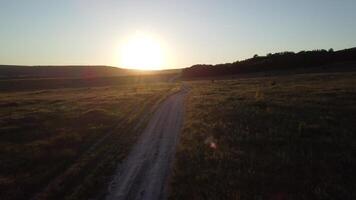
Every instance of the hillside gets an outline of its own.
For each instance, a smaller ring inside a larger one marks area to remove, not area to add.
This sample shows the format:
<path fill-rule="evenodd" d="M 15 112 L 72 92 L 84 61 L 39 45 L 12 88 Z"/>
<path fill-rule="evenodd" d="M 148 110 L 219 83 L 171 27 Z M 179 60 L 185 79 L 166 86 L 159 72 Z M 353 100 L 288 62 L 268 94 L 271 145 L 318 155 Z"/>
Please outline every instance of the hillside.
<path fill-rule="evenodd" d="M 41 78 L 90 78 L 105 77 L 122 76 L 142 74 L 149 74 L 172 73 L 177 73 L 177 70 L 148 71 L 143 71 L 120 68 L 108 66 L 46 66 L 28 66 L 6 65 L 0 65 L 0 79 L 14 79 Z"/>
<path fill-rule="evenodd" d="M 270 54 L 265 55 L 267 56 L 260 56 L 256 55 L 252 58 L 241 61 L 237 61 L 233 63 L 220 64 L 216 65 L 209 65 L 203 64 L 195 65 L 182 71 L 183 78 L 213 77 L 214 76 L 225 76 L 254 73 L 275 73 L 295 72 L 296 70 L 300 72 L 323 71 L 335 71 L 356 70 L 356 48 L 347 49 L 338 51 L 334 51 L 331 49 L 328 51 L 324 50 L 302 51 L 298 53 L 290 52 L 285 52 Z"/>

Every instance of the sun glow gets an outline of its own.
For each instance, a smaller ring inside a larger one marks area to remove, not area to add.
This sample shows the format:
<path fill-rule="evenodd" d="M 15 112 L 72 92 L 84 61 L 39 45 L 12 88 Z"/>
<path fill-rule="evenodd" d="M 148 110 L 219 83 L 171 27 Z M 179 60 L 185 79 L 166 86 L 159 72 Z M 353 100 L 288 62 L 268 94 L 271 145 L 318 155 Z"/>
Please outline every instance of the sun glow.
<path fill-rule="evenodd" d="M 163 68 L 165 64 L 165 57 L 162 46 L 158 40 L 150 35 L 143 33 L 137 33 L 128 39 L 121 45 L 120 54 L 120 66 L 124 67 L 129 68 L 144 70 L 158 70 Z"/>

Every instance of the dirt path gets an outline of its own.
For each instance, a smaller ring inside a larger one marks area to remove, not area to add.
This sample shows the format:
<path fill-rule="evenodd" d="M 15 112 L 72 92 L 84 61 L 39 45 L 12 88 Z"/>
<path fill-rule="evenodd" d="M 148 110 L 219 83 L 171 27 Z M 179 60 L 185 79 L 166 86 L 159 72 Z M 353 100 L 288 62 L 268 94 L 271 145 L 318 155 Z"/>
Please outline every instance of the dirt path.
<path fill-rule="evenodd" d="M 166 194 L 165 194 L 168 176 L 171 168 L 171 162 L 175 153 L 175 149 L 182 124 L 183 118 L 183 104 L 184 98 L 187 92 L 187 88 L 182 87 L 181 91 L 167 98 L 157 109 L 150 120 L 146 128 L 143 132 L 138 141 L 124 162 L 119 167 L 114 179 L 110 185 L 108 194 L 106 200 L 112 200 L 131 199 L 136 200 L 141 199 L 154 200 L 165 199 Z"/>

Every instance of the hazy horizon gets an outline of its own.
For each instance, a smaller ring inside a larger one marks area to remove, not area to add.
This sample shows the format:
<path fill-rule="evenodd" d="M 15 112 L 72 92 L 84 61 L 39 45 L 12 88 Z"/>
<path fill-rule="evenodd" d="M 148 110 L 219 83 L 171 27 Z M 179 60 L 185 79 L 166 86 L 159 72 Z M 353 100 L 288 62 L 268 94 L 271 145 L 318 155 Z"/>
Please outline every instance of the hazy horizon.
<path fill-rule="evenodd" d="M 17 65 L 103 65 L 123 67 L 119 63 L 125 63 L 121 59 L 120 50 L 127 39 L 139 32 L 149 37 L 133 48 L 129 47 L 125 52 L 135 51 L 145 44 L 151 45 L 148 51 L 155 49 L 159 43 L 156 60 L 150 60 L 152 64 L 159 63 L 162 69 L 188 67 L 194 64 L 203 63 L 213 64 L 231 62 L 252 57 L 255 54 L 263 55 L 276 52 L 334 48 L 338 50 L 356 46 L 355 38 L 356 32 L 356 2 L 351 0 L 337 1 L 323 0 L 305 1 L 285 1 L 277 0 L 266 2 L 238 0 L 212 1 L 154 1 L 150 2 L 105 0 L 100 2 L 79 0 L 71 1 L 25 1 L 14 0 L 0 2 L 0 23 L 2 27 L 0 41 L 0 64 Z M 138 65 L 143 63 L 131 61 L 140 60 L 146 51 L 142 51 L 137 58 L 132 58 L 132 53 L 124 58 L 130 58 L 126 63 Z M 155 42 L 150 42 L 153 37 Z"/>

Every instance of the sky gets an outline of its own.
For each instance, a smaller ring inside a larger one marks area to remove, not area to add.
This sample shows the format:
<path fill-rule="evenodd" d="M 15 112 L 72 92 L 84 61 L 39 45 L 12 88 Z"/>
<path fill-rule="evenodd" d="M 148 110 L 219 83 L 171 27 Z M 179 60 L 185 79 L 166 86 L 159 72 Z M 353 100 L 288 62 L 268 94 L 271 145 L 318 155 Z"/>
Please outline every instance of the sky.
<path fill-rule="evenodd" d="M 194 64 L 212 64 L 232 62 L 245 59 L 251 57 L 255 54 L 264 55 L 271 52 L 308 50 L 333 48 L 337 50 L 356 46 L 356 0 L 350 0 L 211 0 L 149 0 L 143 1 L 131 0 L 0 0 L 0 64 L 40 65 L 119 65 L 119 49 L 124 39 L 138 32 L 148 33 L 158 39 L 166 54 L 167 60 L 165 64 L 166 68 L 188 67 Z"/>

